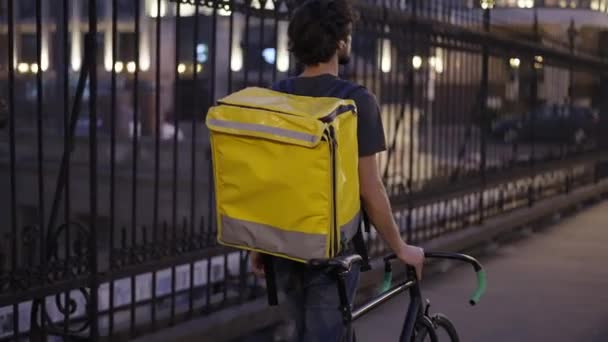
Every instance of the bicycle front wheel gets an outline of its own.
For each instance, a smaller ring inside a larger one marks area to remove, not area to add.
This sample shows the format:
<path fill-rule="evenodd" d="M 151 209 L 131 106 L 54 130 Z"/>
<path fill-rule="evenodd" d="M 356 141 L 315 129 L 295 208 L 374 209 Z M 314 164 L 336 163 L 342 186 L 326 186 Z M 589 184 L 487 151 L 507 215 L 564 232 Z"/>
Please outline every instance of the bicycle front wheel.
<path fill-rule="evenodd" d="M 434 324 L 428 316 L 422 316 L 417 320 L 414 331 L 414 335 L 412 339 L 413 342 L 438 342 L 438 338 L 434 328 Z"/>
<path fill-rule="evenodd" d="M 459 342 L 459 337 L 455 328 L 453 324 L 445 315 L 441 314 L 436 314 L 430 319 L 433 323 L 434 327 L 432 326 L 424 325 L 421 330 L 420 328 L 417 332 L 414 339 L 415 342 L 437 342 L 435 341 L 444 342 L 450 341 L 453 342 Z"/>

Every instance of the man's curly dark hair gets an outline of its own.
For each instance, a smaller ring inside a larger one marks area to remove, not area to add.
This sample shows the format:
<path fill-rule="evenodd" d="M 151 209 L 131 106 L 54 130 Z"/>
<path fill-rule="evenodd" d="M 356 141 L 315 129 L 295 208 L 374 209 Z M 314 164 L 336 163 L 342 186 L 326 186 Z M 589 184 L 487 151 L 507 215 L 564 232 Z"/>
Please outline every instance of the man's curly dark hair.
<path fill-rule="evenodd" d="M 288 30 L 289 44 L 289 50 L 296 58 L 299 62 L 305 65 L 316 65 L 320 63 L 328 62 L 336 52 L 340 40 L 346 40 L 351 33 L 353 24 L 357 21 L 357 14 L 353 9 L 348 0 L 308 0 L 298 7 L 294 12 L 291 19 Z"/>

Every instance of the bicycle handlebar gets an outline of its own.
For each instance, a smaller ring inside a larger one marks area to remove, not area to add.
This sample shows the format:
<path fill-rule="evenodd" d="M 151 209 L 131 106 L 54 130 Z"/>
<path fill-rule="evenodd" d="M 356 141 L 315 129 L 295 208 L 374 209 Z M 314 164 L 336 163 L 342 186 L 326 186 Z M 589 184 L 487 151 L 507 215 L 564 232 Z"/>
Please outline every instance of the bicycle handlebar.
<path fill-rule="evenodd" d="M 443 252 L 425 252 L 425 258 L 433 258 L 457 260 L 471 264 L 476 271 L 478 284 L 476 290 L 469 301 L 470 305 L 474 306 L 478 303 L 485 292 L 487 287 L 487 279 L 485 271 L 479 261 L 472 257 L 464 254 Z M 352 255 L 342 256 L 330 259 L 313 259 L 307 263 L 312 267 L 318 268 L 327 267 L 335 268 L 340 272 L 349 272 L 353 265 L 362 261 L 362 257 L 356 253 Z M 385 267 L 385 272 L 383 282 L 381 288 L 381 292 L 385 292 L 390 289 L 392 282 L 392 268 L 390 261 L 397 258 L 394 253 L 384 257 Z M 415 277 L 416 273 L 412 266 L 408 266 L 411 275 Z"/>
<path fill-rule="evenodd" d="M 468 263 L 472 265 L 477 275 L 477 288 L 469 301 L 470 305 L 474 306 L 478 303 L 485 292 L 487 287 L 487 278 L 486 273 L 479 261 L 472 257 L 467 255 L 458 253 L 436 252 L 425 252 L 425 258 L 431 258 L 448 259 L 460 261 Z M 380 291 L 386 291 L 390 288 L 392 280 L 392 270 L 390 261 L 397 258 L 395 254 L 390 254 L 384 258 L 385 266 L 385 274 L 383 284 Z M 415 276 L 415 272 L 411 273 Z"/>
<path fill-rule="evenodd" d="M 482 269 L 476 272 L 477 275 L 478 285 L 477 289 L 471 298 L 469 302 L 472 306 L 476 305 L 478 303 L 485 292 L 486 291 L 487 283 L 486 272 Z"/>

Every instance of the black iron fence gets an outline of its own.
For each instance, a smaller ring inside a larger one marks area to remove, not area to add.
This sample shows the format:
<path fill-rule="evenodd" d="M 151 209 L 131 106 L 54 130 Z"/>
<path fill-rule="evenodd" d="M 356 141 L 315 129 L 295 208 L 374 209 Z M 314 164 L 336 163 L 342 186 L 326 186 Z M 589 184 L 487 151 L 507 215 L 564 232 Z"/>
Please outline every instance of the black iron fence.
<path fill-rule="evenodd" d="M 170 2 L 165 0 L 0 0 L 0 263 L 0 340 L 36 340 L 48 337 L 89 339 L 131 337 L 262 296 L 264 285 L 248 272 L 248 254 L 215 245 L 213 202 L 205 113 L 217 98 L 249 85 L 266 86 L 299 70 L 287 48 L 287 19 L 296 2 L 263 0 L 195 1 Z M 493 29 L 491 1 L 359 1 L 362 16 L 353 39 L 353 60 L 341 75 L 364 84 L 379 97 L 389 150 L 381 156 L 381 170 L 405 238 L 419 244 L 546 198 L 598 180 L 600 151 L 606 148 L 606 94 L 608 67 L 606 57 L 577 53 L 574 37 L 568 50 L 548 47 L 541 30 L 534 24 L 523 38 Z M 372 233 L 367 237 L 374 257 L 387 251 L 385 245 Z"/>

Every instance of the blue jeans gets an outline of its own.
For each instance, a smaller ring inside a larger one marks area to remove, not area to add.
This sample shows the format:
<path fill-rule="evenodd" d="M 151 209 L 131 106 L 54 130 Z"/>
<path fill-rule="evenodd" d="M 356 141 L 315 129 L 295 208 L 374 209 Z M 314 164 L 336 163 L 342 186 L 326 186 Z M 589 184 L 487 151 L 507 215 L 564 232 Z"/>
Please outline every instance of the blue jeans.
<path fill-rule="evenodd" d="M 341 312 L 339 310 L 340 304 L 336 276 L 324 270 L 314 270 L 309 268 L 304 264 L 284 259 L 275 258 L 275 268 L 278 291 L 285 292 L 290 315 L 296 326 L 296 335 L 293 341 L 302 342 L 340 342 L 345 341 L 345 335 L 346 331 Z M 346 280 L 347 293 L 351 304 L 355 296 L 360 271 L 358 265 L 354 265 Z"/>

